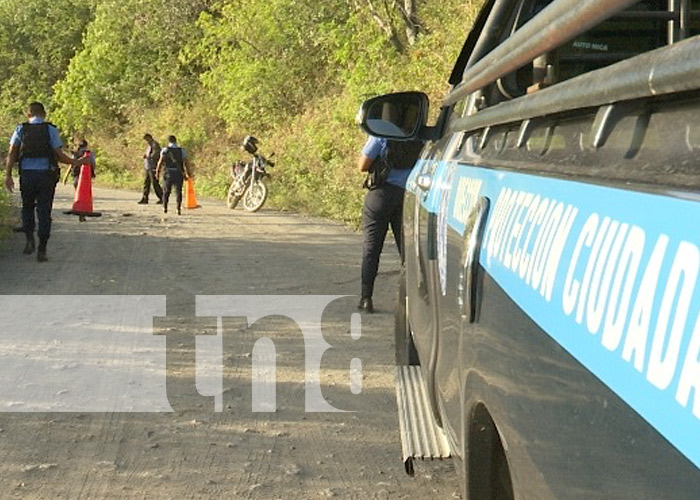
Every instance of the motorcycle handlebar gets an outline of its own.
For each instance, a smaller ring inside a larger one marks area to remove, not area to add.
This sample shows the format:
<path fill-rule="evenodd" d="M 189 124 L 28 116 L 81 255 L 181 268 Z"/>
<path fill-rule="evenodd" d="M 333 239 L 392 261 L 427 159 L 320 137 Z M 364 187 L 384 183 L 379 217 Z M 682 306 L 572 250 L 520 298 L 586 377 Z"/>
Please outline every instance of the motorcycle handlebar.
<path fill-rule="evenodd" d="M 258 157 L 264 165 L 272 167 L 274 167 L 275 163 L 261 155 L 257 155 Z"/>
<path fill-rule="evenodd" d="M 252 155 L 253 156 L 257 158 L 260 162 L 267 166 L 273 167 L 275 166 L 275 162 L 271 161 L 269 158 L 271 158 L 275 155 L 275 152 L 272 152 L 268 158 L 256 153 L 251 153 Z M 236 161 L 240 163 L 240 160 Z"/>

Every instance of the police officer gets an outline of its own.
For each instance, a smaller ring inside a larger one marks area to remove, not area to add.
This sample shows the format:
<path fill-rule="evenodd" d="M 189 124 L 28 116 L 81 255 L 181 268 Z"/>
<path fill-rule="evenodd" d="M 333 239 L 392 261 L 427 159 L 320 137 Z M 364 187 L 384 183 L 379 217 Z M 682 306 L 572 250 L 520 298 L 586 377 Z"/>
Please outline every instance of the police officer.
<path fill-rule="evenodd" d="M 75 165 L 68 169 L 68 170 L 62 184 L 66 184 L 69 176 L 72 176 L 74 189 L 77 189 L 79 179 L 81 170 L 81 165 Z M 83 157 L 87 153 L 89 153 L 87 140 L 83 139 L 77 142 L 75 151 L 71 152 L 74 159 Z M 90 155 L 88 163 L 89 163 L 91 172 L 91 178 L 94 179 L 95 177 L 96 163 L 93 155 Z"/>
<path fill-rule="evenodd" d="M 407 179 L 423 145 L 422 141 L 396 141 L 370 136 L 362 150 L 358 163 L 359 172 L 386 171 L 386 175 L 379 175 L 371 184 L 364 183 L 370 189 L 365 198 L 363 212 L 363 233 L 364 237 L 361 272 L 361 297 L 358 309 L 370 313 L 374 312 L 372 297 L 381 254 L 389 225 L 391 227 L 398 250 L 402 253 L 401 238 L 401 229 L 404 191 Z"/>
<path fill-rule="evenodd" d="M 5 187 L 11 192 L 15 189 L 12 174 L 13 165 L 19 161 L 20 181 L 20 190 L 22 201 L 22 226 L 27 237 L 23 254 L 32 254 L 35 250 L 34 229 L 38 218 L 37 235 L 39 239 L 37 258 L 39 262 L 47 261 L 47 243 L 50 236 L 52 206 L 56 185 L 60 176 L 57 162 L 73 165 L 80 165 L 84 160 L 71 158 L 62 151 L 63 144 L 56 126 L 45 121 L 46 113 L 44 106 L 39 102 L 32 102 L 28 108 L 27 115 L 28 121 L 19 125 L 10 139 L 10 148 L 6 163 Z"/>
<path fill-rule="evenodd" d="M 71 152 L 74 159 L 80 159 L 87 155 L 88 161 L 86 162 L 90 165 L 91 179 L 95 179 L 96 173 L 95 175 L 96 165 L 94 156 L 88 149 L 88 142 L 84 139 L 77 142 L 75 151 Z M 75 165 L 69 168 L 64 178 L 63 183 L 65 185 L 69 176 L 72 175 L 73 179 L 73 186 L 77 191 L 82 165 Z M 85 215 L 79 213 L 79 221 L 83 222 L 87 221 Z"/>
<path fill-rule="evenodd" d="M 177 204 L 177 214 L 181 216 L 182 195 L 183 181 L 191 177 L 190 163 L 185 149 L 178 146 L 176 137 L 173 135 L 168 136 L 168 143 L 167 147 L 163 148 L 157 165 L 156 176 L 159 177 L 164 165 L 165 169 L 165 184 L 163 192 L 163 207 L 164 213 L 167 213 L 170 194 L 173 187 L 175 187 L 176 200 Z"/>
<path fill-rule="evenodd" d="M 137 203 L 142 204 L 148 204 L 148 200 L 151 188 L 151 185 L 158 199 L 157 204 L 162 204 L 163 191 L 156 174 L 156 168 L 161 152 L 160 146 L 150 133 L 146 133 L 143 137 L 147 144 L 147 147 L 144 156 L 144 169 L 145 167 L 142 199 Z"/>

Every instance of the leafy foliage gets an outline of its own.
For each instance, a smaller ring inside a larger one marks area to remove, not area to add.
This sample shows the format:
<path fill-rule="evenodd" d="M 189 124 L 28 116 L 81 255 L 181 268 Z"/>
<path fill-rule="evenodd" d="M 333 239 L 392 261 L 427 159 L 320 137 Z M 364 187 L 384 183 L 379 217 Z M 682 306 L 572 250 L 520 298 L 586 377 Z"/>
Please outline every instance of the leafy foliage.
<path fill-rule="evenodd" d="M 13 223 L 13 218 L 11 217 L 13 209 L 9 194 L 4 189 L 0 191 L 0 239 L 7 237 L 10 234 Z M 14 221 L 15 225 L 16 221 Z"/>
<path fill-rule="evenodd" d="M 178 57 L 181 47 L 196 31 L 194 21 L 207 6 L 207 0 L 195 1 L 182 4 L 160 0 L 102 0 L 97 6 L 95 18 L 87 30 L 84 47 L 72 60 L 66 78 L 56 83 L 56 100 L 59 107 L 57 122 L 69 128 L 83 133 L 105 128 L 119 134 L 134 115 L 158 102 L 177 101 L 181 102 L 194 94 L 187 79 L 196 80 L 194 76 L 184 71 Z"/>
<path fill-rule="evenodd" d="M 243 125 L 251 130 L 263 130 L 284 116 L 294 116 L 317 97 L 334 88 L 333 67 L 329 62 L 330 52 L 326 46 L 329 36 L 346 24 L 349 16 L 348 7 L 343 0 L 327 0 L 316 4 L 291 0 L 270 0 L 266 2 L 255 0 L 240 0 L 221 4 L 215 12 L 203 14 L 198 21 L 204 38 L 188 46 L 185 52 L 189 61 L 198 61 L 205 70 L 201 75 L 202 84 L 220 104 L 217 111 L 232 130 Z"/>
<path fill-rule="evenodd" d="M 33 100 L 41 100 L 51 109 L 53 103 L 53 85 L 65 77 L 69 63 L 81 46 L 83 33 L 92 19 L 95 0 L 53 0 L 49 2 L 42 0 L 3 0 L 0 4 L 0 67 L 5 78 L 0 82 L 0 113 L 5 134 L 9 134 L 16 123 L 22 119 L 27 103 Z"/>

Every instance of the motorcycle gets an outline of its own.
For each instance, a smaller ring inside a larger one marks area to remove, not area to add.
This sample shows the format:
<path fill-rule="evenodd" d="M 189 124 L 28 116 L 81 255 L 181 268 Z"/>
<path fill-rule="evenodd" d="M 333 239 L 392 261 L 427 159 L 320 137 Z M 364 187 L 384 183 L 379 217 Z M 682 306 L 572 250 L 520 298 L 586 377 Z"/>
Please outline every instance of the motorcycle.
<path fill-rule="evenodd" d="M 262 207 L 268 196 L 268 189 L 266 180 L 270 175 L 265 168 L 274 166 L 273 162 L 257 153 L 257 139 L 249 135 L 243 142 L 243 148 L 254 157 L 251 162 L 237 161 L 231 166 L 231 173 L 233 180 L 229 188 L 227 196 L 227 207 L 234 210 L 242 198 L 244 209 L 250 212 L 256 212 Z"/>

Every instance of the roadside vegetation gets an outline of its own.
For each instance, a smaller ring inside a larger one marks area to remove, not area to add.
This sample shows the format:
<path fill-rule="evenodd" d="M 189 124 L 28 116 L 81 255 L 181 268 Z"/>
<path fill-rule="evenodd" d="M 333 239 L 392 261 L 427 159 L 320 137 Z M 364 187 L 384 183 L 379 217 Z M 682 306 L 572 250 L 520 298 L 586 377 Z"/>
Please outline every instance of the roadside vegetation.
<path fill-rule="evenodd" d="M 354 117 L 361 100 L 383 92 L 420 89 L 428 93 L 434 105 L 447 90 L 446 75 L 462 44 L 466 26 L 471 24 L 482 0 L 441 0 L 434 2 L 415 0 L 320 0 L 312 3 L 295 0 L 192 0 L 185 2 L 149 0 L 3 0 L 0 4 L 0 65 L 6 77 L 0 84 L 0 130 L 8 139 L 28 102 L 39 99 L 48 106 L 50 120 L 60 127 L 67 141 L 84 136 L 97 156 L 99 184 L 135 188 L 141 181 L 143 134 L 150 131 L 162 144 L 171 132 L 189 150 L 195 164 L 198 194 L 223 198 L 229 181 L 229 164 L 247 155 L 238 146 L 248 133 L 260 138 L 262 154 L 276 153 L 270 205 L 324 216 L 354 224 L 359 218 L 363 193 L 354 162 L 365 137 L 354 124 Z M 0 213 L 7 213 L 8 197 L 0 197 Z M 0 147 L 6 153 L 6 139 Z"/>

